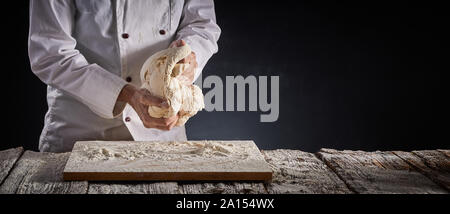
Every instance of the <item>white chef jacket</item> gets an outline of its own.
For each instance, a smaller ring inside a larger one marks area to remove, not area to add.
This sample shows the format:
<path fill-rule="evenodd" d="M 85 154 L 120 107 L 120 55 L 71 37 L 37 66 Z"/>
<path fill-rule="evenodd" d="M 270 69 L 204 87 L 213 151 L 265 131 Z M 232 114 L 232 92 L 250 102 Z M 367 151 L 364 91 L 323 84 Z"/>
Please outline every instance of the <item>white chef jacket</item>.
<path fill-rule="evenodd" d="M 185 127 L 176 127 L 169 131 L 154 129 L 143 129 L 142 123 L 132 108 L 124 103 L 116 102 L 121 89 L 128 83 L 140 87 L 139 71 L 145 60 L 157 51 L 167 48 L 172 41 L 182 39 L 188 43 L 196 54 L 199 66 L 195 73 L 196 79 L 208 60 L 218 50 L 217 43 L 221 30 L 216 24 L 213 0 L 50 0 L 30 0 L 29 56 L 32 71 L 41 80 L 48 85 L 47 92 L 48 111 L 45 116 L 45 123 L 40 138 L 39 151 L 58 152 L 70 151 L 77 140 L 132 140 L 134 136 L 145 136 L 145 140 L 186 140 Z"/>

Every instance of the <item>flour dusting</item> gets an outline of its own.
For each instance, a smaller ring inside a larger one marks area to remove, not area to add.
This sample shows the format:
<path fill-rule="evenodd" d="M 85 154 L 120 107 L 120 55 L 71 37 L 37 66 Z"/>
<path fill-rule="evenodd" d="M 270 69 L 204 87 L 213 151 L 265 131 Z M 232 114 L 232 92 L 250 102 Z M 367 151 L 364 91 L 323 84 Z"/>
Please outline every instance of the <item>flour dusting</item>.
<path fill-rule="evenodd" d="M 116 141 L 112 142 L 104 141 L 82 141 L 76 143 L 69 161 L 68 160 L 67 168 L 73 171 L 100 171 L 104 172 L 117 171 L 137 172 L 156 171 L 233 171 L 237 169 L 246 171 L 259 170 L 265 161 L 259 150 L 252 141 L 211 141 L 161 142 L 142 142 Z"/>
<path fill-rule="evenodd" d="M 157 158 L 161 160 L 172 160 L 181 157 L 187 159 L 219 157 L 229 157 L 241 159 L 247 159 L 249 155 L 246 151 L 247 150 L 244 146 L 240 145 L 235 146 L 230 143 L 226 144 L 222 144 L 215 142 L 208 142 L 174 142 L 154 143 L 135 145 L 137 144 L 128 144 L 104 147 L 93 145 L 86 145 L 82 146 L 81 154 L 87 158 L 87 159 L 96 161 L 101 160 L 122 159 L 129 160 L 133 160 L 141 158 L 149 158 L 147 157 Z"/>

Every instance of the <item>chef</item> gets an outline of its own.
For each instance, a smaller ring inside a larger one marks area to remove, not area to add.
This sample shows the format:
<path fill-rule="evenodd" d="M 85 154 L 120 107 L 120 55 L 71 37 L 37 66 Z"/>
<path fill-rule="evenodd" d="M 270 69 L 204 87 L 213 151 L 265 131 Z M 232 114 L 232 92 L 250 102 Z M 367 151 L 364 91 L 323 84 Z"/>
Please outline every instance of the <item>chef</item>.
<path fill-rule="evenodd" d="M 190 45 L 192 53 L 181 61 L 190 65 L 180 78 L 186 84 L 191 84 L 197 79 L 208 60 L 218 50 L 217 43 L 221 31 L 216 23 L 213 0 L 37 0 L 30 0 L 30 22 L 28 46 L 31 68 L 34 74 L 47 85 L 47 94 L 48 110 L 45 116 L 44 125 L 39 142 L 39 150 L 43 152 L 63 152 L 70 151 L 76 141 L 87 140 L 132 140 L 135 136 L 145 136 L 145 140 L 187 140 L 185 126 L 176 127 L 177 115 L 170 118 L 152 118 L 147 111 L 149 105 L 167 107 L 167 102 L 153 95 L 148 91 L 140 88 L 141 84 L 139 74 L 141 67 L 147 58 L 158 51 L 175 46 Z"/>

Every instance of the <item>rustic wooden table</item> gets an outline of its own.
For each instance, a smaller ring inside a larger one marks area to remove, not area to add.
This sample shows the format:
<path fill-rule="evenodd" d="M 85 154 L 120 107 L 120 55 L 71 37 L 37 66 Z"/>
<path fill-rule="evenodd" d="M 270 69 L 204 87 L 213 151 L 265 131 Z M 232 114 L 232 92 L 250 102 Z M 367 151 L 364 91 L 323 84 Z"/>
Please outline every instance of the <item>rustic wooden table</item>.
<path fill-rule="evenodd" d="M 162 193 L 167 194 L 176 193 L 264 193 L 276 194 L 283 193 L 323 193 L 327 194 L 344 193 L 450 193 L 450 150 L 428 150 L 408 152 L 398 151 L 378 151 L 374 152 L 354 151 L 339 151 L 331 149 L 322 149 L 316 153 L 309 153 L 296 150 L 268 150 L 262 151 L 267 161 L 274 171 L 272 183 L 247 183 L 237 182 L 215 183 L 157 182 L 89 182 L 85 181 L 67 182 L 62 181 L 62 172 L 70 153 L 42 153 L 30 151 L 25 151 L 21 148 L 8 149 L 0 152 L 0 193 L 55 193 L 66 194 L 70 193 L 81 194 L 112 193 Z"/>

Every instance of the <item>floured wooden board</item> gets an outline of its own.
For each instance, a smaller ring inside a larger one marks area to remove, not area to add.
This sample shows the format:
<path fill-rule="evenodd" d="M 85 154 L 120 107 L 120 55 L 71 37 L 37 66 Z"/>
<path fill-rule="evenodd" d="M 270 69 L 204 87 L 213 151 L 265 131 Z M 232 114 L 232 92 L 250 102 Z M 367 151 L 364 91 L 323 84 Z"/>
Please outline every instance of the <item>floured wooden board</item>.
<path fill-rule="evenodd" d="M 272 171 L 258 148 L 253 141 L 198 141 L 176 142 L 149 142 L 127 141 L 79 141 L 75 145 L 64 170 L 64 180 L 143 180 L 176 181 L 186 180 L 195 181 L 221 181 L 230 180 L 237 181 L 241 180 L 250 181 L 268 181 L 272 179 Z"/>

